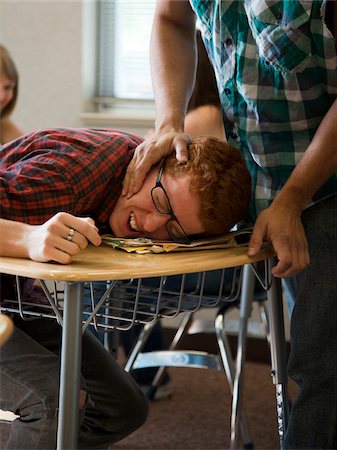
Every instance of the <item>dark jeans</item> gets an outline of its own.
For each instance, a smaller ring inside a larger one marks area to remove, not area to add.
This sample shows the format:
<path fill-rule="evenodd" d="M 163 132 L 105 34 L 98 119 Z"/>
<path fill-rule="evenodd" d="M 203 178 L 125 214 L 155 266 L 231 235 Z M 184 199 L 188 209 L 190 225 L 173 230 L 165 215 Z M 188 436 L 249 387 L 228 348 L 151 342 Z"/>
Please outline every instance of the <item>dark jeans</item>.
<path fill-rule="evenodd" d="M 7 449 L 54 449 L 56 445 L 57 413 L 58 404 L 59 370 L 60 328 L 55 321 L 46 319 L 27 321 L 15 318 L 16 327 L 12 336 L 1 349 L 1 370 L 0 375 L 1 387 L 0 408 L 12 411 L 20 416 L 12 425 Z M 87 393 L 87 400 L 84 408 L 81 412 L 81 424 L 79 432 L 79 448 L 102 449 L 123 438 L 143 424 L 147 415 L 147 401 L 138 386 L 90 332 L 85 332 L 83 338 L 82 375 L 81 380 L 82 389 Z"/>
<path fill-rule="evenodd" d="M 291 321 L 291 350 L 288 370 L 290 377 L 299 385 L 299 395 L 292 407 L 289 424 L 285 439 L 285 449 L 336 449 L 336 425 L 337 327 L 336 315 L 337 301 L 337 195 L 327 199 L 314 206 L 307 209 L 303 214 L 302 219 L 308 240 L 311 262 L 307 269 L 300 273 L 294 280 L 290 280 L 292 289 L 297 288 L 296 300 Z"/>

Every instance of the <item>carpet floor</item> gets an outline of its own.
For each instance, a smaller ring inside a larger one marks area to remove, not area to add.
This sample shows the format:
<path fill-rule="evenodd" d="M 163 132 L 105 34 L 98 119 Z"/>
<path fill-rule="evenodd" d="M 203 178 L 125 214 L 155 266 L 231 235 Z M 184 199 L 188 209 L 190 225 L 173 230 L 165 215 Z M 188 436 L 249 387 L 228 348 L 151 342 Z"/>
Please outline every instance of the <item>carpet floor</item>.
<path fill-rule="evenodd" d="M 225 375 L 218 371 L 199 369 L 171 368 L 170 371 L 174 393 L 169 400 L 151 402 L 149 417 L 144 426 L 128 437 L 114 445 L 111 450 L 224 450 L 229 448 L 230 438 L 230 428 L 231 396 Z M 245 378 L 244 409 L 248 424 L 250 434 L 255 450 L 274 450 L 279 448 L 279 440 L 277 432 L 275 389 L 271 379 L 269 365 L 247 362 L 245 368 Z M 290 383 L 289 390 L 292 399 L 296 394 L 296 387 Z"/>

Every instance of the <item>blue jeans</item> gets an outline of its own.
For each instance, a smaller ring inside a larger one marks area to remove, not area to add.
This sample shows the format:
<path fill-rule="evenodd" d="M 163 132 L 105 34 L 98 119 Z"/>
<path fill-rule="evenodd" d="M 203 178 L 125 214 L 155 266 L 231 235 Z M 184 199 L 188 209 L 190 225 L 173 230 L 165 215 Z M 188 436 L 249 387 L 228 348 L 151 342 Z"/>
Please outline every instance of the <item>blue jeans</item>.
<path fill-rule="evenodd" d="M 54 320 L 43 319 L 23 321 L 16 316 L 15 321 L 16 326 L 12 336 L 1 349 L 1 366 L 0 379 L 1 385 L 0 408 L 12 411 L 20 416 L 12 425 L 6 449 L 55 449 L 56 443 L 59 373 L 60 328 Z M 81 388 L 86 394 L 86 401 L 81 408 L 78 446 L 82 449 L 103 449 L 123 438 L 143 424 L 147 415 L 147 401 L 138 386 L 90 332 L 85 332 L 83 336 L 83 347 Z"/>
<path fill-rule="evenodd" d="M 288 369 L 289 376 L 296 382 L 299 388 L 299 394 L 292 407 L 288 429 L 285 438 L 285 449 L 336 449 L 336 424 L 337 328 L 336 314 L 337 296 L 337 238 L 337 196 L 335 195 L 304 211 L 302 218 L 308 241 L 311 262 L 307 269 L 296 276 L 296 280 L 292 280 L 292 287 L 297 286 L 296 301 L 291 320 L 291 350 Z"/>

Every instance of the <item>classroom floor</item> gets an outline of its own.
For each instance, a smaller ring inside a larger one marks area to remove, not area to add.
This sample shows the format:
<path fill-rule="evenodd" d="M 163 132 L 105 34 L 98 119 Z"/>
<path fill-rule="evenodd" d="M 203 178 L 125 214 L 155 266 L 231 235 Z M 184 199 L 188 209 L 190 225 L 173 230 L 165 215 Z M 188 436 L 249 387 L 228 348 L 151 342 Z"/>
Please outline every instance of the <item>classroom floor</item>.
<path fill-rule="evenodd" d="M 230 436 L 230 424 L 231 400 L 229 388 L 224 374 L 213 370 L 170 368 L 174 393 L 170 400 L 151 402 L 149 418 L 143 427 L 128 437 L 114 445 L 111 450 L 225 450 L 229 448 Z M 245 368 L 245 411 L 252 440 L 255 450 L 275 450 L 279 448 L 279 441 L 277 429 L 275 398 L 275 389 L 270 376 L 270 365 L 247 362 Z M 296 386 L 290 382 L 289 387 L 290 396 L 294 398 L 296 394 Z"/>

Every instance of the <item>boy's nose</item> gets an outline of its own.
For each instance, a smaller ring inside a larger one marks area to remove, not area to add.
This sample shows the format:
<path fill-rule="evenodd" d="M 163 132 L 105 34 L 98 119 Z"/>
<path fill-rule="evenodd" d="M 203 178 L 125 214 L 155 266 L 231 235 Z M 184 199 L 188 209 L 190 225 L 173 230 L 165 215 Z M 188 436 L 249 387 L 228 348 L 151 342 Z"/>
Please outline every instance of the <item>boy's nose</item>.
<path fill-rule="evenodd" d="M 158 212 L 152 212 L 147 214 L 145 220 L 143 224 L 143 230 L 148 234 L 154 233 L 164 229 L 166 230 L 166 224 L 170 218 L 170 216 L 166 214 L 162 214 Z"/>

